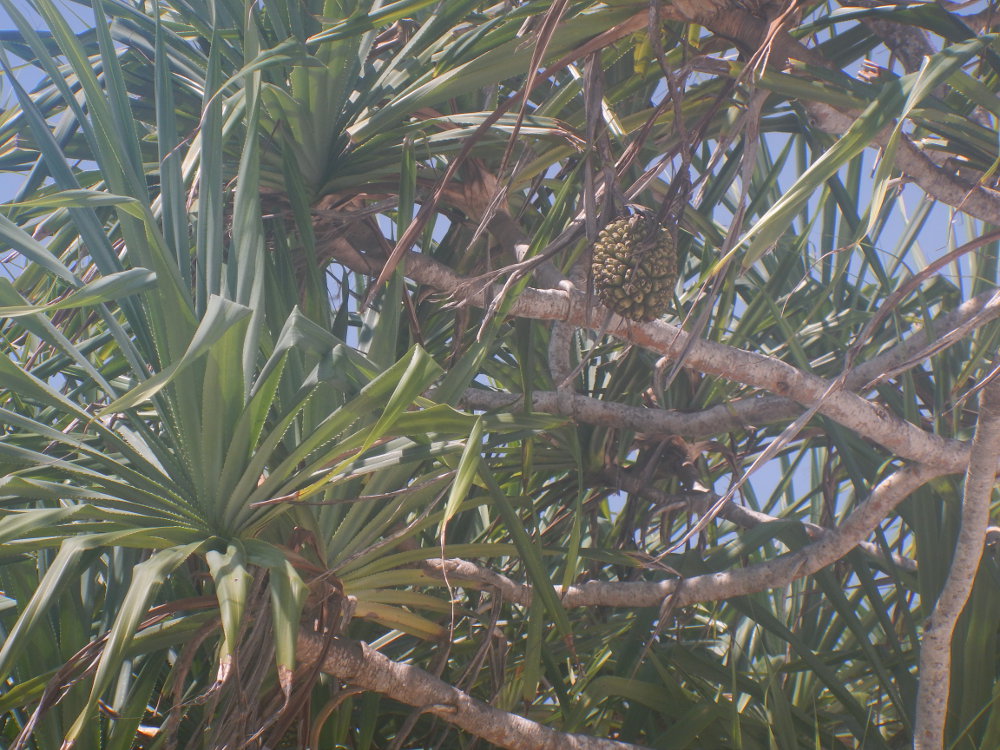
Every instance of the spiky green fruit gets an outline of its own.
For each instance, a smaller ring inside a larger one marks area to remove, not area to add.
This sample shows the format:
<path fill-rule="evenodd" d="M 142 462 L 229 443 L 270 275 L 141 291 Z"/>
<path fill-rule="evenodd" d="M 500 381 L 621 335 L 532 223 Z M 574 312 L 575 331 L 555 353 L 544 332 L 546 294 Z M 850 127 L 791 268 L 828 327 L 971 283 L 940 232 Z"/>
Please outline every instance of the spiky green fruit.
<path fill-rule="evenodd" d="M 649 321 L 660 317 L 669 309 L 677 279 L 676 243 L 672 232 L 651 217 L 642 213 L 614 220 L 601 231 L 593 247 L 592 262 L 594 289 L 604 304 L 622 316 L 637 321 Z"/>

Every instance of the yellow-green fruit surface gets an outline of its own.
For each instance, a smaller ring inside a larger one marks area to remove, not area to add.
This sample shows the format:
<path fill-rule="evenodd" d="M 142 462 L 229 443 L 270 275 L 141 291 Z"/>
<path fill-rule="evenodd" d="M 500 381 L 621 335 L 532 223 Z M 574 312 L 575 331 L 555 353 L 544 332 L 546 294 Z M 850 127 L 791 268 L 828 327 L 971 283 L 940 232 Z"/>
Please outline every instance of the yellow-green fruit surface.
<path fill-rule="evenodd" d="M 676 244 L 673 234 L 656 220 L 641 214 L 616 219 L 601 230 L 593 247 L 592 262 L 594 289 L 603 303 L 622 316 L 637 321 L 649 321 L 661 317 L 670 307 L 677 278 Z"/>

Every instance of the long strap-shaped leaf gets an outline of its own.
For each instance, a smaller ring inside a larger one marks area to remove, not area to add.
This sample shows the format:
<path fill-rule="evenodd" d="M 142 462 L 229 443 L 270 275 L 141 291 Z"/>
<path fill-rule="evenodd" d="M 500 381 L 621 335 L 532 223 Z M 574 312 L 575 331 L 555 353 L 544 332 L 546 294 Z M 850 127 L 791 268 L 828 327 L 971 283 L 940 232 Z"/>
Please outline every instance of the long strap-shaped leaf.
<path fill-rule="evenodd" d="M 266 499 L 287 481 L 293 469 L 313 452 L 339 435 L 352 424 L 382 406 L 380 417 L 368 432 L 362 451 L 371 446 L 388 424 L 398 417 L 430 384 L 440 372 L 439 366 L 419 347 L 414 347 L 409 354 L 369 383 L 356 398 L 327 417 L 276 466 L 266 480 L 247 496 L 248 504 Z M 240 494 L 256 484 L 264 465 L 262 460 L 255 476 L 246 474 L 235 492 Z M 273 431 L 262 445 L 276 447 L 286 428 Z M 295 472 L 301 476 L 305 472 Z"/>
<path fill-rule="evenodd" d="M 90 306 L 112 301 L 131 295 L 150 287 L 155 283 L 155 274 L 145 269 L 137 268 L 106 276 L 78 288 L 64 298 L 55 302 L 39 305 L 16 305 L 0 306 L 0 317 L 19 317 L 33 315 L 42 312 L 52 312 Z M 2 283 L 10 284 L 3 278 Z"/>
<path fill-rule="evenodd" d="M 947 48 L 933 57 L 920 73 L 905 77 L 886 87 L 878 99 L 866 108 L 837 143 L 804 172 L 790 189 L 744 235 L 729 254 L 717 262 L 715 268 L 721 268 L 744 243 L 750 242 L 743 264 L 744 268 L 756 262 L 778 239 L 805 202 L 825 180 L 831 177 L 847 162 L 869 147 L 876 134 L 954 73 L 964 62 L 996 39 L 996 35 L 987 35 L 981 38 Z"/>
<path fill-rule="evenodd" d="M 207 539 L 157 551 L 150 558 L 134 568 L 132 580 L 124 600 L 118 611 L 101 656 L 86 704 L 65 736 L 64 747 L 68 750 L 74 746 L 77 739 L 91 720 L 91 715 L 99 700 L 119 668 L 126 651 L 159 588 L 170 574 L 191 556 L 207 546 Z"/>
<path fill-rule="evenodd" d="M 536 593 L 544 603 L 546 609 L 564 638 L 568 639 L 572 638 L 572 628 L 567 615 L 556 593 L 550 576 L 544 567 L 538 545 L 529 537 L 509 499 L 497 483 L 488 465 L 480 456 L 479 476 L 485 485 L 504 524 L 504 529 L 517 547 Z"/>
<path fill-rule="evenodd" d="M 100 414 L 104 415 L 131 408 L 152 398 L 199 358 L 233 326 L 239 323 L 249 316 L 251 311 L 247 308 L 214 295 L 209 301 L 207 309 L 186 350 L 178 360 L 172 363 L 101 410 Z"/>
<path fill-rule="evenodd" d="M 163 545 L 164 538 L 158 529 L 131 529 L 69 538 L 64 541 L 37 588 L 8 635 L 0 651 L 0 677 L 5 678 L 9 673 L 24 637 L 39 621 L 53 604 L 60 590 L 70 578 L 78 573 L 85 554 L 91 551 L 116 545 L 135 544 L 146 547 Z M 39 513 L 31 516 L 0 520 L 0 538 L 4 537 L 8 528 L 23 534 L 50 524 L 57 516 Z"/>
<path fill-rule="evenodd" d="M 250 540 L 245 543 L 248 562 L 268 568 L 279 684 L 287 701 L 292 687 L 291 680 L 295 665 L 296 646 L 303 606 L 309 590 L 290 562 L 280 551 L 268 544 L 255 540 Z"/>
<path fill-rule="evenodd" d="M 217 680 L 221 683 L 227 678 L 233 654 L 237 646 L 244 616 L 251 577 L 246 561 L 246 554 L 242 544 L 234 541 L 228 544 L 224 552 L 211 550 L 206 553 L 206 561 L 212 574 L 215 584 L 223 630 L 223 642 L 219 653 L 220 662 Z"/>

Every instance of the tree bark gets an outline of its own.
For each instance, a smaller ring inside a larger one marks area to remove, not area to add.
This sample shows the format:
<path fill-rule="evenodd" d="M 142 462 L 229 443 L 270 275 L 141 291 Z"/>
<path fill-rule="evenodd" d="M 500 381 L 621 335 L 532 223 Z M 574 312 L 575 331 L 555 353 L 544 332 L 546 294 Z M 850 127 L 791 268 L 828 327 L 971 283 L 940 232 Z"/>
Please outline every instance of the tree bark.
<path fill-rule="evenodd" d="M 420 668 L 392 660 L 362 642 L 339 637 L 329 638 L 303 630 L 299 633 L 297 653 L 300 663 L 306 666 L 319 665 L 322 671 L 353 686 L 376 692 L 436 716 L 472 734 L 500 747 L 516 750 L 638 750 L 640 746 L 608 739 L 561 732 L 521 716 L 501 710 L 482 702 Z"/>

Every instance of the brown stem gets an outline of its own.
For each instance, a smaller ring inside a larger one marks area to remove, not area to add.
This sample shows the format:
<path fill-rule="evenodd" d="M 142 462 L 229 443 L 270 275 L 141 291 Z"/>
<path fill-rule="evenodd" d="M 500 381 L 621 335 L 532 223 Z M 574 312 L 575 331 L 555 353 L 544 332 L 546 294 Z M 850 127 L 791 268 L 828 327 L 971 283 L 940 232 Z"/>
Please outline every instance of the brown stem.
<path fill-rule="evenodd" d="M 776 517 L 739 504 L 730 500 L 722 506 L 717 515 L 742 528 L 751 529 L 765 523 L 794 520 Z M 622 470 L 607 478 L 618 487 L 663 505 L 669 504 L 673 496 L 669 493 L 650 486 L 632 471 Z M 893 565 L 908 572 L 916 572 L 918 564 L 912 559 L 893 554 L 890 561 L 877 545 L 863 540 L 856 546 L 882 566 Z M 689 494 L 683 499 L 691 512 L 703 514 L 709 511 L 720 498 L 713 492 L 701 492 Z M 823 538 L 831 529 L 806 521 L 796 521 L 805 531 L 808 536 L 814 540 Z"/>

